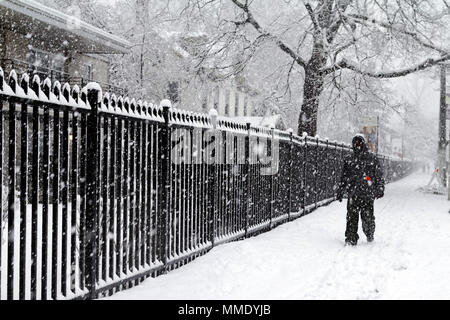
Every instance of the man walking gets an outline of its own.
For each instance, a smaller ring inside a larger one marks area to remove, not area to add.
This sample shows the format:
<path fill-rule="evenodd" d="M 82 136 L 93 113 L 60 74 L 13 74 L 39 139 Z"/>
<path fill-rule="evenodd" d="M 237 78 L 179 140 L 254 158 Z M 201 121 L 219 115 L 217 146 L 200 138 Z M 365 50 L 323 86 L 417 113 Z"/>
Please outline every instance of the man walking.
<path fill-rule="evenodd" d="M 363 135 L 356 135 L 352 140 L 353 153 L 347 157 L 344 161 L 340 183 L 337 192 L 337 198 L 341 203 L 346 192 L 348 196 L 347 213 L 347 222 L 345 236 L 346 245 L 356 245 L 359 238 L 358 233 L 358 225 L 359 215 L 361 215 L 362 224 L 362 228 L 368 242 L 374 241 L 375 222 L 374 211 L 374 200 L 384 196 L 384 181 L 382 168 L 377 157 L 369 152 L 367 144 Z"/>

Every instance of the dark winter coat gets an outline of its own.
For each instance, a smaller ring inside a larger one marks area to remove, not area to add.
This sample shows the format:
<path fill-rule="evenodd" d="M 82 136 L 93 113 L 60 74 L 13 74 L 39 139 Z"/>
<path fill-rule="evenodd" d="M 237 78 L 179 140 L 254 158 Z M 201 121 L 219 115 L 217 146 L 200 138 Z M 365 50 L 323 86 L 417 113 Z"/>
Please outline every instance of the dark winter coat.
<path fill-rule="evenodd" d="M 337 199 L 341 201 L 345 193 L 351 198 L 356 196 L 360 198 L 373 200 L 384 196 L 384 181 L 382 168 L 377 157 L 368 151 L 366 142 L 363 136 L 357 135 L 359 136 L 354 137 L 352 142 L 353 148 L 353 153 L 345 158 L 342 171 L 340 183 L 337 192 Z M 362 142 L 362 150 L 359 150 L 356 146 L 357 139 Z"/>

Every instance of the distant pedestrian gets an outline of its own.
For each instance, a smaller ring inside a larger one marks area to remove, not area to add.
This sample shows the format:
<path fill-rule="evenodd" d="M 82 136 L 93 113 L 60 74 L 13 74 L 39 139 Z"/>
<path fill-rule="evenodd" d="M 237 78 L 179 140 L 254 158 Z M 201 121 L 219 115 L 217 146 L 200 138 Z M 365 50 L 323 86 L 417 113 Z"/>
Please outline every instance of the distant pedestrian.
<path fill-rule="evenodd" d="M 352 140 L 353 153 L 345 158 L 341 176 L 341 180 L 337 192 L 337 199 L 342 202 L 345 192 L 348 196 L 347 213 L 347 222 L 345 236 L 345 241 L 347 245 L 356 245 L 359 239 L 358 232 L 358 225 L 359 215 L 361 215 L 362 224 L 362 228 L 368 242 L 372 242 L 374 239 L 375 226 L 374 205 L 374 200 L 384 196 L 384 181 L 382 168 L 376 155 L 369 152 L 367 144 L 363 135 L 356 135 Z"/>
<path fill-rule="evenodd" d="M 376 137 L 375 128 L 374 130 L 373 128 L 368 137 L 369 141 L 369 150 L 373 152 L 377 151 L 376 150 Z"/>

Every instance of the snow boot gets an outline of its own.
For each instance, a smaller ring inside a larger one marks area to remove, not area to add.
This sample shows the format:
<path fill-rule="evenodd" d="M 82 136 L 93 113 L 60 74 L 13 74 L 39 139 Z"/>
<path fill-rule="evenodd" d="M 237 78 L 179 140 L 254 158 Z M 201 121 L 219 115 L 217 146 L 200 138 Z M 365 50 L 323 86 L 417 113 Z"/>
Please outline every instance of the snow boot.
<path fill-rule="evenodd" d="M 372 243 L 374 241 L 374 237 L 372 236 L 368 236 L 367 238 L 367 242 L 370 243 Z"/>
<path fill-rule="evenodd" d="M 355 246 L 358 244 L 355 242 L 346 240 L 345 242 L 345 246 Z"/>

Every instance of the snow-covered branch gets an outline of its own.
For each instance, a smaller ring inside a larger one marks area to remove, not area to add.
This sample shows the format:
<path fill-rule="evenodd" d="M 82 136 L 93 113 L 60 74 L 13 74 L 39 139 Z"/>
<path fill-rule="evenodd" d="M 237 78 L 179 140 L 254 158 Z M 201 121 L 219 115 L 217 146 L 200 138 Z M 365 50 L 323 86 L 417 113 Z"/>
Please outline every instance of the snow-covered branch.
<path fill-rule="evenodd" d="M 410 37 L 422 46 L 429 49 L 434 50 L 444 55 L 448 54 L 450 52 L 447 50 L 439 47 L 435 45 L 428 41 L 428 42 L 421 39 L 416 32 L 411 32 L 407 30 L 397 27 L 390 23 L 383 22 L 363 15 L 357 14 L 347 14 L 346 17 L 353 20 L 356 23 L 367 25 L 370 24 L 374 24 L 382 27 L 388 30 L 392 30 L 398 32 L 402 34 Z"/>
<path fill-rule="evenodd" d="M 231 0 L 237 7 L 244 11 L 247 17 L 245 23 L 252 25 L 260 34 L 266 35 L 272 39 L 276 43 L 279 48 L 293 58 L 296 62 L 296 63 L 305 68 L 308 63 L 293 50 L 276 36 L 263 29 L 256 19 L 254 17 L 249 8 L 247 4 L 244 4 L 237 0 Z"/>
<path fill-rule="evenodd" d="M 430 68 L 431 67 L 440 63 L 450 60 L 450 54 L 449 54 L 436 58 L 428 58 L 422 62 L 413 66 L 406 68 L 392 71 L 382 72 L 376 72 L 367 70 L 363 70 L 359 68 L 354 64 L 349 62 L 345 59 L 342 60 L 334 66 L 326 69 L 321 72 L 324 74 L 329 74 L 337 70 L 342 69 L 348 69 L 363 75 L 369 76 L 375 78 L 393 78 L 405 76 L 412 73 Z"/>

